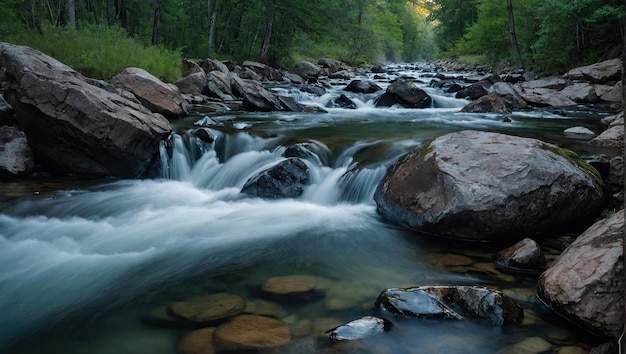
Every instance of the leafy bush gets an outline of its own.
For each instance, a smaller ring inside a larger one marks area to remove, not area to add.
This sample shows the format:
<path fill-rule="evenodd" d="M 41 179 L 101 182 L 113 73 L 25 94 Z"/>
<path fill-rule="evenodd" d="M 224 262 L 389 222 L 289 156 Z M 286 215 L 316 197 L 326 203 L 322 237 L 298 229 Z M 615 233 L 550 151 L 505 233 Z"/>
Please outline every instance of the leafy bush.
<path fill-rule="evenodd" d="M 97 25 L 86 25 L 78 30 L 68 27 L 45 27 L 41 33 L 26 29 L 10 34 L 5 40 L 16 44 L 30 46 L 51 56 L 89 77 L 106 80 L 110 79 L 127 67 L 138 67 L 147 71 L 164 81 L 171 82 L 181 77 L 181 58 L 180 53 L 155 46 L 147 47 L 143 45 L 137 40 L 128 37 L 122 28 Z"/>

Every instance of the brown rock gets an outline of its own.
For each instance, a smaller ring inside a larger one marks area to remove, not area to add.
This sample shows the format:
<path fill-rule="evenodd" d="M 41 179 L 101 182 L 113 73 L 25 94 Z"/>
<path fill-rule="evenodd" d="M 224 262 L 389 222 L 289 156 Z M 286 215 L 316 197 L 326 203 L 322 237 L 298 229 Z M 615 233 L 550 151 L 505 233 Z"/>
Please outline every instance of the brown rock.
<path fill-rule="evenodd" d="M 194 331 L 186 335 L 179 341 L 177 349 L 179 354 L 212 354 L 216 353 L 216 347 L 214 338 L 214 334 L 217 328 L 210 327 Z"/>
<path fill-rule="evenodd" d="M 314 276 L 300 275 L 294 275 L 290 276 L 284 276 L 268 278 L 262 285 L 262 290 L 266 293 L 272 296 L 282 298 L 310 298 L 314 294 L 317 282 Z"/>
<path fill-rule="evenodd" d="M 616 339 L 620 336 L 624 323 L 624 298 L 623 257 L 622 253 L 624 220 L 624 212 L 622 211 L 596 223 L 579 236 L 539 278 L 537 286 L 537 297 L 559 314 L 596 333 Z"/>
<path fill-rule="evenodd" d="M 134 178 L 146 174 L 158 159 L 160 142 L 172 132 L 169 123 L 163 116 L 152 113 L 144 107 L 115 93 L 93 84 L 80 74 L 62 63 L 31 48 L 0 42 L 0 66 L 4 66 L 11 79 L 11 88 L 5 92 L 5 97 L 14 108 L 18 124 L 27 136 L 31 147 L 40 158 L 39 162 L 49 169 L 58 173 L 68 173 L 88 175 L 106 175 L 129 178 Z"/>
<path fill-rule="evenodd" d="M 122 88 L 131 92 L 139 99 L 141 103 L 153 112 L 162 114 L 169 118 L 177 118 L 185 115 L 186 113 L 183 107 L 184 100 L 177 86 L 169 84 L 163 82 L 143 69 L 137 68 L 126 68 L 112 79 L 111 83 L 117 87 Z"/>
<path fill-rule="evenodd" d="M 180 317 L 196 323 L 204 323 L 218 320 L 234 316 L 242 312 L 245 307 L 245 301 L 238 295 L 223 293 L 218 293 L 196 299 L 192 301 L 177 302 L 170 305 L 170 311 Z"/>
<path fill-rule="evenodd" d="M 268 317 L 253 315 L 241 315 L 232 319 L 228 322 L 217 327 L 214 337 L 218 350 L 260 350 L 281 347 L 288 344 L 291 339 L 291 334 L 289 328 L 282 322 L 276 319 Z"/>
<path fill-rule="evenodd" d="M 540 247 L 533 239 L 525 238 L 508 248 L 496 253 L 495 258 L 496 264 L 505 269 L 523 272 L 542 272 L 546 266 L 546 259 Z"/>
<path fill-rule="evenodd" d="M 488 113 L 507 114 L 511 113 L 504 100 L 499 96 L 492 94 L 488 94 L 490 95 L 485 95 L 470 103 L 461 109 L 461 112 L 472 113 Z"/>

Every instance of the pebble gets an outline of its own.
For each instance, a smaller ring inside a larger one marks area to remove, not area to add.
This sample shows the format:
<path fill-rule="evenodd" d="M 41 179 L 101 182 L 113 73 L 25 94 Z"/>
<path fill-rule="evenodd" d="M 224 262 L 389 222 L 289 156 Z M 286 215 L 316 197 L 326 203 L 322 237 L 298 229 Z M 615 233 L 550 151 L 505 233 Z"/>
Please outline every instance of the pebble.
<path fill-rule="evenodd" d="M 205 328 L 194 331 L 182 337 L 178 344 L 178 354 L 212 354 L 216 353 L 216 348 L 214 338 L 214 334 L 217 328 L 211 327 Z"/>

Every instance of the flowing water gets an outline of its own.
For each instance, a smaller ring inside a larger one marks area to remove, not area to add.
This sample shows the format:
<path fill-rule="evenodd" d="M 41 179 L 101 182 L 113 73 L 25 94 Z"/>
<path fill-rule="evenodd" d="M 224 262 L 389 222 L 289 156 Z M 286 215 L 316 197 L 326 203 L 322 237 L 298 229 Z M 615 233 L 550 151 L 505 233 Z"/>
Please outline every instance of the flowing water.
<path fill-rule="evenodd" d="M 418 285 L 488 285 L 506 292 L 525 306 L 525 324 L 511 328 L 490 328 L 467 321 L 460 322 L 423 320 L 397 321 L 395 329 L 362 344 L 358 352 L 385 353 L 493 353 L 530 338 L 547 340 L 552 348 L 571 344 L 587 348 L 595 343 L 539 307 L 533 297 L 535 278 L 501 273 L 488 260 L 494 249 L 424 239 L 379 219 L 372 196 L 387 167 L 400 155 L 441 134 L 466 129 L 488 130 L 543 139 L 585 154 L 595 153 L 585 144 L 590 138 L 564 134 L 565 127 L 586 126 L 598 134 L 603 128 L 599 120 L 607 114 L 578 112 L 558 113 L 545 111 L 515 112 L 506 123 L 496 115 L 458 113 L 467 102 L 427 87 L 428 77 L 418 70 L 409 73 L 421 79 L 434 100 L 432 109 L 374 108 L 372 95 L 353 95 L 358 109 L 327 108 L 328 113 L 228 113 L 196 114 L 174 123 L 178 133 L 162 149 L 162 178 L 131 180 L 66 181 L 60 186 L 32 180 L 4 184 L 0 213 L 0 348 L 9 353 L 175 353 L 178 340 L 191 329 L 154 325 L 155 310 L 175 301 L 226 291 L 252 301 L 263 297 L 259 290 L 264 280 L 277 275 L 308 274 L 318 278 L 318 295 L 309 301 L 281 304 L 280 318 L 291 326 L 295 336 L 286 353 L 324 353 L 328 346 L 318 335 L 342 323 L 377 313 L 373 304 L 378 294 L 385 288 Z M 250 197 L 239 192 L 249 178 L 280 161 L 287 146 L 305 141 L 319 148 L 319 158 L 307 160 L 311 181 L 300 198 L 271 200 Z M 324 106 L 344 88 L 340 82 L 320 98 L 283 87 L 273 88 L 276 92 L 290 95 L 303 103 Z M 216 139 L 211 143 L 201 141 L 192 131 L 203 128 Z"/>

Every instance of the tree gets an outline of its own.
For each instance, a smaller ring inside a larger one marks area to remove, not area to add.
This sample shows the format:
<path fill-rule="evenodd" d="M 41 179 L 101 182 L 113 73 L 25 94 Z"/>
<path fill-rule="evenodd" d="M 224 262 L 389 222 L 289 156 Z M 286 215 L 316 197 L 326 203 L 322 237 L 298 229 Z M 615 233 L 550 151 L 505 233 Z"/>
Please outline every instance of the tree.
<path fill-rule="evenodd" d="M 516 35 L 515 30 L 515 26 L 513 9 L 512 0 L 507 0 L 507 8 L 509 23 L 509 31 L 512 49 L 515 56 L 518 68 L 523 69 L 524 67 L 522 58 L 518 44 Z"/>

